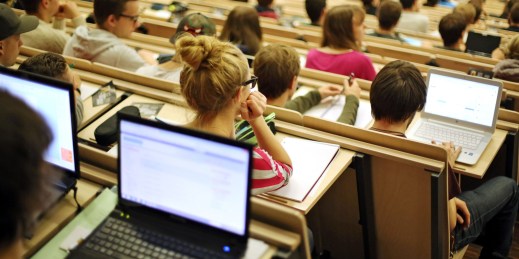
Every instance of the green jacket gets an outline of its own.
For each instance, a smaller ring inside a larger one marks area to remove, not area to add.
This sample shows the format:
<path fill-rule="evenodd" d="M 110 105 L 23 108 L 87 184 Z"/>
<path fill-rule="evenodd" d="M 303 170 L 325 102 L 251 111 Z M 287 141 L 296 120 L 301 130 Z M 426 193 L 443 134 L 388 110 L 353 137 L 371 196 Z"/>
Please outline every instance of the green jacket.
<path fill-rule="evenodd" d="M 296 98 L 287 102 L 284 107 L 291 110 L 297 111 L 303 114 L 308 110 L 314 106 L 320 103 L 321 97 L 318 91 L 316 90 L 310 92 L 303 96 L 296 97 Z M 342 112 L 337 121 L 345 124 L 354 125 L 356 119 L 357 111 L 359 106 L 359 102 L 358 98 L 352 95 L 348 95 L 346 98 L 346 104 L 343 108 Z"/>

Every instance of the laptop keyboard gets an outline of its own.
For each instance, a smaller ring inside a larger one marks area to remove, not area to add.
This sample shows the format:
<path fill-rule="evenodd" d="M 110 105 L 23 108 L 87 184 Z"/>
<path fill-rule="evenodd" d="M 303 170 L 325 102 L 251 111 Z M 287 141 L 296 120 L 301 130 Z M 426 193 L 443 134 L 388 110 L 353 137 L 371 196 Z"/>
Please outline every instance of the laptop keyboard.
<path fill-rule="evenodd" d="M 483 135 L 466 131 L 462 131 L 451 128 L 429 123 L 422 123 L 416 132 L 416 136 L 440 142 L 452 141 L 456 145 L 462 146 L 462 149 L 469 149 L 473 150 L 477 148 L 477 147 L 483 139 Z"/>
<path fill-rule="evenodd" d="M 221 254 L 194 245 L 148 229 L 136 226 L 115 218 L 109 217 L 100 231 L 96 231 L 93 237 L 86 242 L 85 248 L 116 258 L 136 258 L 140 259 L 149 258 L 180 258 L 184 259 L 193 258 L 229 258 Z"/>

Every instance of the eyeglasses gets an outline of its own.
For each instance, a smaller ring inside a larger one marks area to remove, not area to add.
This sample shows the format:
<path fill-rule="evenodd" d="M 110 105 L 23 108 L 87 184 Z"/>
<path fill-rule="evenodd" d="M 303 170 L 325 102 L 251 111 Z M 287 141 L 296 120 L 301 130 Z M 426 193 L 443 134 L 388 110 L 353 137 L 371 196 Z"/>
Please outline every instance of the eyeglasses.
<path fill-rule="evenodd" d="M 254 88 L 254 92 L 256 90 L 257 80 L 258 82 L 258 77 L 257 77 L 253 75 L 252 74 L 251 79 L 250 79 L 242 83 L 242 86 L 246 86 L 250 84 L 251 84 L 251 93 L 253 90 Z"/>
<path fill-rule="evenodd" d="M 139 15 L 132 16 L 123 14 L 120 14 L 119 16 L 127 18 L 131 20 L 135 23 L 139 20 Z"/>

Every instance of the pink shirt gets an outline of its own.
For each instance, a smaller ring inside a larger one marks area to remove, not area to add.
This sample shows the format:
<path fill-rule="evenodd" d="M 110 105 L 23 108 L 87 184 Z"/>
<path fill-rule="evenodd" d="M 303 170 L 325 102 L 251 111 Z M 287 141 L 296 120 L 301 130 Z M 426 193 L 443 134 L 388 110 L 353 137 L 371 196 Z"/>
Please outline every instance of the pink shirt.
<path fill-rule="evenodd" d="M 365 79 L 371 81 L 375 78 L 376 72 L 370 59 L 361 52 L 355 51 L 339 54 L 330 54 L 322 52 L 316 49 L 312 49 L 307 53 L 306 67 L 309 68 L 348 76 L 352 73 L 354 73 L 356 78 Z"/>
<path fill-rule="evenodd" d="M 258 147 L 254 148 L 253 157 L 252 194 L 254 195 L 278 189 L 286 185 L 287 184 L 292 173 L 292 167 L 283 163 L 276 161 L 264 150 Z"/>

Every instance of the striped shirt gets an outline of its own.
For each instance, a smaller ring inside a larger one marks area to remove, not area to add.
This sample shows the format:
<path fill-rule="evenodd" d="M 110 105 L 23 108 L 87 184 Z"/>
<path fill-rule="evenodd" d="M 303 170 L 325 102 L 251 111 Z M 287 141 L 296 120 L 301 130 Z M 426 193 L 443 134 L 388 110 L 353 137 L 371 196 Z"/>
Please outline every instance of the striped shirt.
<path fill-rule="evenodd" d="M 292 168 L 291 166 L 275 160 L 264 150 L 256 147 L 253 151 L 253 159 L 252 190 L 252 194 L 255 195 L 266 192 L 278 189 L 288 184 L 289 178 L 292 173 Z"/>

